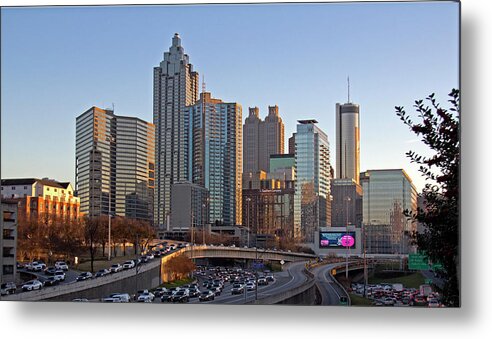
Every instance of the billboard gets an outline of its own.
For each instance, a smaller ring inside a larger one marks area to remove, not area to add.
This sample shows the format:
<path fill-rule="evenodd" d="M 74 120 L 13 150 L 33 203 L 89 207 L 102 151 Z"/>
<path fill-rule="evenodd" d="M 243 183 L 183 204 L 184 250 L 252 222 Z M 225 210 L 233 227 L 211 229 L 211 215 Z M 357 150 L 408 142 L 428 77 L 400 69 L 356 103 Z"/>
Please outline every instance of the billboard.
<path fill-rule="evenodd" d="M 355 248 L 355 232 L 336 232 L 330 231 L 328 232 L 320 232 L 320 248 Z"/>

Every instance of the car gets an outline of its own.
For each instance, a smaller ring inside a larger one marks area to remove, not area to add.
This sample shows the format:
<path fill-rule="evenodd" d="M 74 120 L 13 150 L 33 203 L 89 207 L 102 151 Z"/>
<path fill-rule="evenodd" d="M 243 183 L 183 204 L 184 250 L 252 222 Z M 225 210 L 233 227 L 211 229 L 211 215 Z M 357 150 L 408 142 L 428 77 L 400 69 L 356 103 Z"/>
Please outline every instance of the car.
<path fill-rule="evenodd" d="M 140 294 L 139 294 L 137 298 L 137 302 L 151 302 L 153 301 L 155 297 L 154 294 L 148 291 L 145 292 Z"/>
<path fill-rule="evenodd" d="M 76 281 L 82 281 L 90 279 L 93 277 L 91 272 L 82 272 L 76 279 Z"/>
<path fill-rule="evenodd" d="M 180 303 L 188 302 L 189 300 L 189 295 L 187 290 L 185 289 L 181 289 L 177 291 L 171 296 L 171 301 L 174 302 L 182 302 Z"/>
<path fill-rule="evenodd" d="M 265 275 L 267 276 L 265 277 L 268 282 L 273 282 L 275 280 L 273 275 L 271 274 L 267 274 L 269 275 Z"/>
<path fill-rule="evenodd" d="M 11 282 L 4 282 L 6 283 L 2 283 L 0 287 L 0 295 L 6 295 L 13 294 L 15 293 L 17 288 L 15 283 Z"/>
<path fill-rule="evenodd" d="M 58 284 L 59 282 L 60 281 L 53 276 L 51 276 L 43 280 L 44 285 L 47 286 L 53 286 Z"/>
<path fill-rule="evenodd" d="M 90 301 L 86 298 L 76 298 L 71 301 L 73 302 L 86 302 Z"/>
<path fill-rule="evenodd" d="M 129 294 L 127 293 L 111 293 L 108 298 L 118 299 L 118 301 L 112 301 L 115 302 L 123 302 L 125 303 L 130 302 L 131 298 Z"/>
<path fill-rule="evenodd" d="M 189 297 L 192 298 L 198 297 L 200 294 L 200 290 L 197 288 L 190 288 L 188 294 L 189 292 Z"/>
<path fill-rule="evenodd" d="M 434 299 L 430 299 L 428 303 L 428 307 L 431 308 L 436 308 L 440 307 L 440 304 L 438 300 L 433 298 Z"/>
<path fill-rule="evenodd" d="M 115 273 L 119 272 L 123 270 L 123 268 L 121 264 L 118 263 L 116 264 L 111 265 L 110 269 L 109 269 L 111 273 Z"/>
<path fill-rule="evenodd" d="M 53 276 L 56 280 L 60 281 L 64 281 L 66 276 L 64 271 L 62 270 L 56 270 Z"/>
<path fill-rule="evenodd" d="M 148 260 L 147 256 L 141 256 L 140 259 L 141 263 L 147 263 L 149 259 Z"/>
<path fill-rule="evenodd" d="M 42 271 L 46 269 L 46 264 L 45 264 L 41 261 L 34 261 L 30 263 L 29 262 L 26 266 L 26 270 L 27 269 L 31 271 Z"/>
<path fill-rule="evenodd" d="M 173 292 L 169 290 L 163 292 L 160 297 L 162 303 L 163 302 L 168 302 L 172 301 L 172 298 Z"/>
<path fill-rule="evenodd" d="M 220 296 L 221 292 L 221 289 L 216 287 L 210 287 L 209 290 L 210 291 L 216 295 L 214 296 Z"/>
<path fill-rule="evenodd" d="M 147 253 L 146 257 L 147 257 L 148 260 L 150 260 L 154 259 L 154 255 L 151 253 Z"/>
<path fill-rule="evenodd" d="M 55 268 L 59 270 L 68 271 L 68 269 L 69 269 L 67 264 L 65 263 L 67 262 L 61 261 L 56 261 L 54 267 L 55 265 Z"/>
<path fill-rule="evenodd" d="M 233 284 L 233 286 L 231 290 L 232 295 L 239 294 L 245 293 L 244 292 L 244 286 L 238 283 L 237 284 Z"/>
<path fill-rule="evenodd" d="M 411 306 L 426 306 L 427 304 L 427 302 L 424 296 L 417 295 L 413 301 L 411 302 Z"/>
<path fill-rule="evenodd" d="M 153 291 L 154 296 L 159 298 L 160 297 L 166 292 L 168 291 L 168 289 L 164 287 L 159 287 L 154 290 Z"/>
<path fill-rule="evenodd" d="M 96 278 L 98 277 L 102 277 L 110 274 L 110 271 L 107 269 L 102 269 L 97 272 L 96 272 L 94 277 Z"/>
<path fill-rule="evenodd" d="M 43 286 L 43 285 L 40 280 L 35 279 L 35 280 L 30 281 L 22 285 L 22 287 L 21 287 L 23 291 L 27 291 L 38 290 L 42 288 Z"/>
<path fill-rule="evenodd" d="M 26 266 L 22 263 L 18 262 L 16 262 L 16 268 L 19 269 L 24 269 L 25 267 Z"/>
<path fill-rule="evenodd" d="M 252 283 L 248 283 L 246 286 L 247 291 L 254 291 L 255 289 L 255 285 Z"/>
<path fill-rule="evenodd" d="M 103 298 L 102 297 L 101 302 L 108 303 L 120 303 L 122 302 L 120 298 L 116 297 L 109 297 L 111 296 Z"/>
<path fill-rule="evenodd" d="M 207 301 L 211 301 L 215 299 L 215 294 L 213 292 L 209 291 L 203 291 L 199 296 L 199 300 L 200 302 Z"/>
<path fill-rule="evenodd" d="M 135 267 L 135 262 L 132 260 L 127 260 L 129 261 L 125 261 L 122 266 L 123 269 L 130 269 Z"/>
<path fill-rule="evenodd" d="M 52 267 L 47 267 L 44 271 L 45 274 L 50 275 L 54 275 L 57 269 L 55 267 L 51 266 Z"/>
<path fill-rule="evenodd" d="M 160 250 L 155 250 L 153 253 L 154 257 L 161 257 L 162 253 Z"/>
<path fill-rule="evenodd" d="M 268 285 L 268 282 L 266 278 L 265 277 L 261 277 L 259 278 L 258 279 L 258 285 L 262 286 L 264 285 Z"/>

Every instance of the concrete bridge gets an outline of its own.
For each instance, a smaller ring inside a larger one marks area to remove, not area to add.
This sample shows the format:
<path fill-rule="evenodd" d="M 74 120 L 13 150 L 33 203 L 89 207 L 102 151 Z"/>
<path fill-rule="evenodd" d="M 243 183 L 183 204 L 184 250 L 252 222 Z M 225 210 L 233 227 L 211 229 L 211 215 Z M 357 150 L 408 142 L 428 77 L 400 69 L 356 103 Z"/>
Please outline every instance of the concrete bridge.
<path fill-rule="evenodd" d="M 311 254 L 265 250 L 261 249 L 203 245 L 196 246 L 190 246 L 180 249 L 162 257 L 151 261 L 140 266 L 138 272 L 134 269 L 126 270 L 103 277 L 77 282 L 50 287 L 45 287 L 39 290 L 14 294 L 2 297 L 1 300 L 16 300 L 37 301 L 41 300 L 60 301 L 69 301 L 75 298 L 97 299 L 114 292 L 127 293 L 132 294 L 141 289 L 149 289 L 154 288 L 169 280 L 165 267 L 171 258 L 183 254 L 191 258 L 231 258 L 252 260 L 257 259 L 289 262 L 310 260 L 317 257 Z"/>

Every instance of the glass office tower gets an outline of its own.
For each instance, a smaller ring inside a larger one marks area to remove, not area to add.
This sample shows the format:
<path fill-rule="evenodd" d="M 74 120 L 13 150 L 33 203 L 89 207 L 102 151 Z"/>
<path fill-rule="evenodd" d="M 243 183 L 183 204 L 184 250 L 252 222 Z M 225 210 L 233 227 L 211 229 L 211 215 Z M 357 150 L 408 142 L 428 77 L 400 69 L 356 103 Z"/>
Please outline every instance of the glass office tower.
<path fill-rule="evenodd" d="M 241 201 L 242 197 L 242 183 L 241 179 L 242 169 L 242 110 L 241 105 L 234 103 L 225 103 L 218 99 L 212 98 L 210 93 L 205 92 L 200 94 L 200 100 L 194 105 L 187 107 L 185 113 L 190 122 L 189 135 L 189 152 L 190 156 L 189 169 L 189 180 L 196 184 L 202 185 L 209 190 L 209 219 L 211 223 L 227 225 L 240 225 L 242 221 Z"/>
<path fill-rule="evenodd" d="M 76 192 L 80 200 L 80 212 L 90 216 L 113 215 L 145 220 L 152 223 L 153 219 L 154 179 L 155 144 L 154 139 L 155 132 L 154 125 L 137 118 L 114 115 L 113 111 L 93 107 L 76 118 Z"/>
<path fill-rule="evenodd" d="M 330 190 L 331 170 L 329 144 L 327 135 L 315 125 L 317 120 L 299 120 L 295 137 L 295 152 L 296 180 L 294 204 L 294 235 L 304 241 L 310 243 L 314 243 L 314 234 L 322 227 L 330 226 L 331 222 L 331 197 Z"/>
<path fill-rule="evenodd" d="M 406 218 L 404 214 L 405 210 L 416 212 L 417 204 L 417 193 L 411 179 L 403 169 L 388 169 L 384 170 L 371 170 L 361 173 L 360 177 L 363 190 L 363 223 L 366 240 L 366 248 L 368 253 L 379 254 L 405 254 L 412 250 L 409 244 L 409 239 L 406 233 L 415 231 L 417 226 L 415 222 Z"/>

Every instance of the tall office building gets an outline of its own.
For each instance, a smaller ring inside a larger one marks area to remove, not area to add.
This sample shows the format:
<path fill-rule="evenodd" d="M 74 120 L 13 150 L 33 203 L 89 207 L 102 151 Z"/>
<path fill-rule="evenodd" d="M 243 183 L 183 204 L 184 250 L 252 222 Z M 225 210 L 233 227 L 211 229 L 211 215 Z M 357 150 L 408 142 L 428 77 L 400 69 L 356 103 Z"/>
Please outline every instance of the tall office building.
<path fill-rule="evenodd" d="M 359 184 L 360 160 L 360 133 L 359 110 L 359 105 L 350 102 L 345 104 L 336 103 L 336 178 L 343 179 L 354 179 L 357 184 Z"/>
<path fill-rule="evenodd" d="M 279 113 L 278 105 L 268 107 L 269 113 L 263 122 L 259 116 L 259 109 L 256 107 L 249 109 L 249 115 L 243 126 L 244 164 L 243 173 L 256 173 L 260 171 L 269 172 L 270 155 L 275 154 L 280 154 L 284 152 L 284 125 Z"/>
<path fill-rule="evenodd" d="M 190 145 L 189 180 L 196 184 L 204 186 L 209 192 L 209 219 L 211 223 L 226 225 L 239 225 L 242 221 L 241 213 L 242 187 L 241 175 L 242 163 L 242 110 L 241 105 L 234 103 L 225 103 L 221 100 L 212 98 L 209 92 L 200 93 L 200 98 L 194 105 L 188 106 L 185 110 L 185 115 L 190 122 L 189 127 L 189 133 Z"/>
<path fill-rule="evenodd" d="M 331 195 L 330 190 L 331 170 L 329 144 L 327 135 L 320 129 L 316 126 L 317 120 L 299 120 L 295 138 L 295 155 L 296 177 L 294 207 L 294 233 L 296 237 L 300 237 L 304 241 L 310 243 L 314 242 L 314 234 L 322 227 L 330 226 L 331 222 Z"/>
<path fill-rule="evenodd" d="M 362 193 L 363 195 L 362 187 L 356 183 L 354 179 L 351 178 L 347 179 L 335 179 L 331 180 L 331 193 L 333 198 L 331 207 L 332 205 L 331 227 L 345 227 L 349 225 L 355 226 L 360 228 L 362 225 Z"/>
<path fill-rule="evenodd" d="M 154 138 L 155 132 L 154 125 L 137 118 L 114 115 L 113 111 L 93 107 L 76 118 L 76 192 L 80 200 L 80 213 L 90 216 L 108 215 L 108 214 L 146 220 L 152 223 L 153 217 L 154 163 L 155 159 L 154 146 Z"/>
<path fill-rule="evenodd" d="M 361 184 L 364 192 L 363 199 L 363 225 L 366 238 L 366 248 L 368 253 L 377 254 L 405 254 L 413 250 L 409 244 L 409 238 L 405 235 L 416 230 L 417 226 L 416 222 L 406 218 L 404 214 L 405 210 L 416 212 L 417 206 L 417 193 L 411 179 L 405 171 L 401 169 L 386 169 L 382 170 L 371 170 L 361 173 Z"/>
<path fill-rule="evenodd" d="M 172 40 L 172 45 L 164 56 L 159 66 L 154 68 L 153 119 L 156 131 L 155 137 L 156 165 L 155 173 L 156 175 L 154 217 L 156 227 L 163 228 L 168 224 L 170 215 L 171 187 L 173 183 L 189 180 L 189 122 L 185 113 L 185 106 L 194 105 L 198 98 L 199 74 L 193 71 L 193 66 L 189 62 L 189 57 L 184 52 L 179 35 L 176 33 Z"/>
<path fill-rule="evenodd" d="M 260 150 L 259 141 L 259 132 L 260 128 L 261 120 L 259 116 L 259 111 L 258 107 L 249 108 L 249 116 L 245 120 L 243 127 L 243 151 L 244 149 L 243 158 L 243 173 L 255 173 L 259 171 L 259 154 Z"/>

